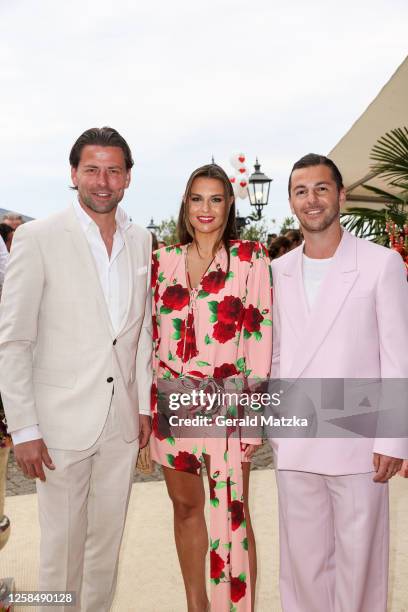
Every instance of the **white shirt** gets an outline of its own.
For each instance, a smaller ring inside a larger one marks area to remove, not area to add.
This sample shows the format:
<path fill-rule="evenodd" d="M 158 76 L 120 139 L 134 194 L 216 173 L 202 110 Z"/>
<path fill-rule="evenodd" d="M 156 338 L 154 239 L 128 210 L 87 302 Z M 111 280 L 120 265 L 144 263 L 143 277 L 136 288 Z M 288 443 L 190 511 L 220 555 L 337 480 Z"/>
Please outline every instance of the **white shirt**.
<path fill-rule="evenodd" d="M 130 221 L 125 211 L 118 206 L 115 217 L 116 223 L 116 229 L 113 240 L 112 252 L 110 258 L 97 225 L 80 205 L 77 200 L 73 205 L 76 215 L 90 247 L 96 266 L 100 282 L 106 302 L 114 331 L 118 334 L 125 319 L 129 296 L 129 274 L 128 263 L 123 234 L 130 225 Z M 34 425 L 11 432 L 13 443 L 16 444 L 42 438 L 38 425 Z"/>
<path fill-rule="evenodd" d="M 6 267 L 8 261 L 9 255 L 7 248 L 2 237 L 0 235 L 0 291 L 1 293 L 1 288 L 3 284 L 5 275 Z"/>
<path fill-rule="evenodd" d="M 320 287 L 327 273 L 333 258 L 321 259 L 316 259 L 310 258 L 303 253 L 303 281 L 306 298 L 310 309 L 313 307 L 319 292 Z"/>

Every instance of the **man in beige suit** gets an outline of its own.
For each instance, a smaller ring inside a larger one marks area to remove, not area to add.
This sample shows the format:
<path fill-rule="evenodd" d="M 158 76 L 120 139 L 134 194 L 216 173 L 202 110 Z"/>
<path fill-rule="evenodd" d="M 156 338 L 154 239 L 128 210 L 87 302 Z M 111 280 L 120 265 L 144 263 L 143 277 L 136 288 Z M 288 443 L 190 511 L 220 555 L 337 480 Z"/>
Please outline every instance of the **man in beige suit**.
<path fill-rule="evenodd" d="M 27 223 L 16 231 L 4 286 L 0 314 L 0 383 L 9 429 L 13 437 L 17 463 L 28 477 L 37 478 L 41 539 L 39 589 L 45 590 L 76 591 L 76 611 L 101 612 L 110 610 L 115 588 L 118 558 L 137 451 L 146 445 L 150 432 L 151 339 L 150 270 L 151 238 L 149 232 L 132 224 L 119 204 L 129 183 L 133 160 L 127 143 L 115 129 L 105 127 L 87 130 L 78 138 L 70 153 L 71 177 L 78 196 L 71 207 L 48 218 Z"/>

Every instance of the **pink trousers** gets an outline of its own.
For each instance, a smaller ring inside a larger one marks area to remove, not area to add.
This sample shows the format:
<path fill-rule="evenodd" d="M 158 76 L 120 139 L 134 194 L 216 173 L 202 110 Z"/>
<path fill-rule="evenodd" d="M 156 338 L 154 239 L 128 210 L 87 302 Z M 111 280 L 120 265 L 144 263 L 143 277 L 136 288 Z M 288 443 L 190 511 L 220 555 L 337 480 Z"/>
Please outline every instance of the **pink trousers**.
<path fill-rule="evenodd" d="M 373 482 L 373 473 L 338 476 L 329 476 L 297 471 L 277 470 L 276 474 L 279 496 L 280 536 L 280 591 L 283 612 L 386 612 L 387 602 L 389 540 L 388 485 Z"/>

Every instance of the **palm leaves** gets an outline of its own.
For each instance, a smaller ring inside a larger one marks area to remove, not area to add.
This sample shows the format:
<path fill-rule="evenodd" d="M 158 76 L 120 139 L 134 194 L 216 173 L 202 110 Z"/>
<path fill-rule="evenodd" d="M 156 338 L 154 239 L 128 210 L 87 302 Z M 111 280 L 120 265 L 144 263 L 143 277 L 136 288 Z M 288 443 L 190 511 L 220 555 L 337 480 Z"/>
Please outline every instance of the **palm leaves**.
<path fill-rule="evenodd" d="M 370 157 L 375 163 L 371 166 L 373 171 L 378 175 L 391 180 L 388 184 L 408 191 L 408 131 L 407 127 L 393 129 L 379 139 L 373 148 Z"/>
<path fill-rule="evenodd" d="M 389 243 L 386 231 L 386 221 L 392 221 L 402 228 L 408 221 L 408 130 L 406 126 L 391 130 L 379 139 L 372 149 L 370 157 L 373 161 L 371 168 L 376 175 L 388 179 L 388 184 L 400 191 L 393 193 L 364 184 L 365 189 L 389 201 L 381 210 L 376 210 L 357 207 L 349 208 L 347 212 L 341 215 L 344 227 L 359 237 L 367 238 L 384 245 Z"/>

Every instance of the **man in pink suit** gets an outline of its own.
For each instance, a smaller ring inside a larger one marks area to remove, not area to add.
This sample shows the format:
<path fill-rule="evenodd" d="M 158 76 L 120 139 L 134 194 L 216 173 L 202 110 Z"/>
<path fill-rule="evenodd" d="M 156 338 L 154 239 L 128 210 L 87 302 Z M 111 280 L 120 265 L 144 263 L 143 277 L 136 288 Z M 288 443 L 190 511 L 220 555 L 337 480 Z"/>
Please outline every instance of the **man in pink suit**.
<path fill-rule="evenodd" d="M 341 175 L 334 163 L 325 157 L 309 153 L 294 165 L 289 181 L 289 198 L 292 211 L 298 218 L 305 240 L 303 244 L 272 263 L 274 292 L 272 377 L 293 379 L 312 378 L 401 378 L 408 379 L 408 289 L 404 267 L 400 256 L 393 251 L 353 236 L 341 227 L 339 217 L 340 207 L 346 197 Z M 401 467 L 403 458 L 408 456 L 407 438 L 350 438 L 272 439 L 276 462 L 280 521 L 280 585 L 283 612 L 385 612 L 387 603 L 388 556 L 388 481 Z"/>

